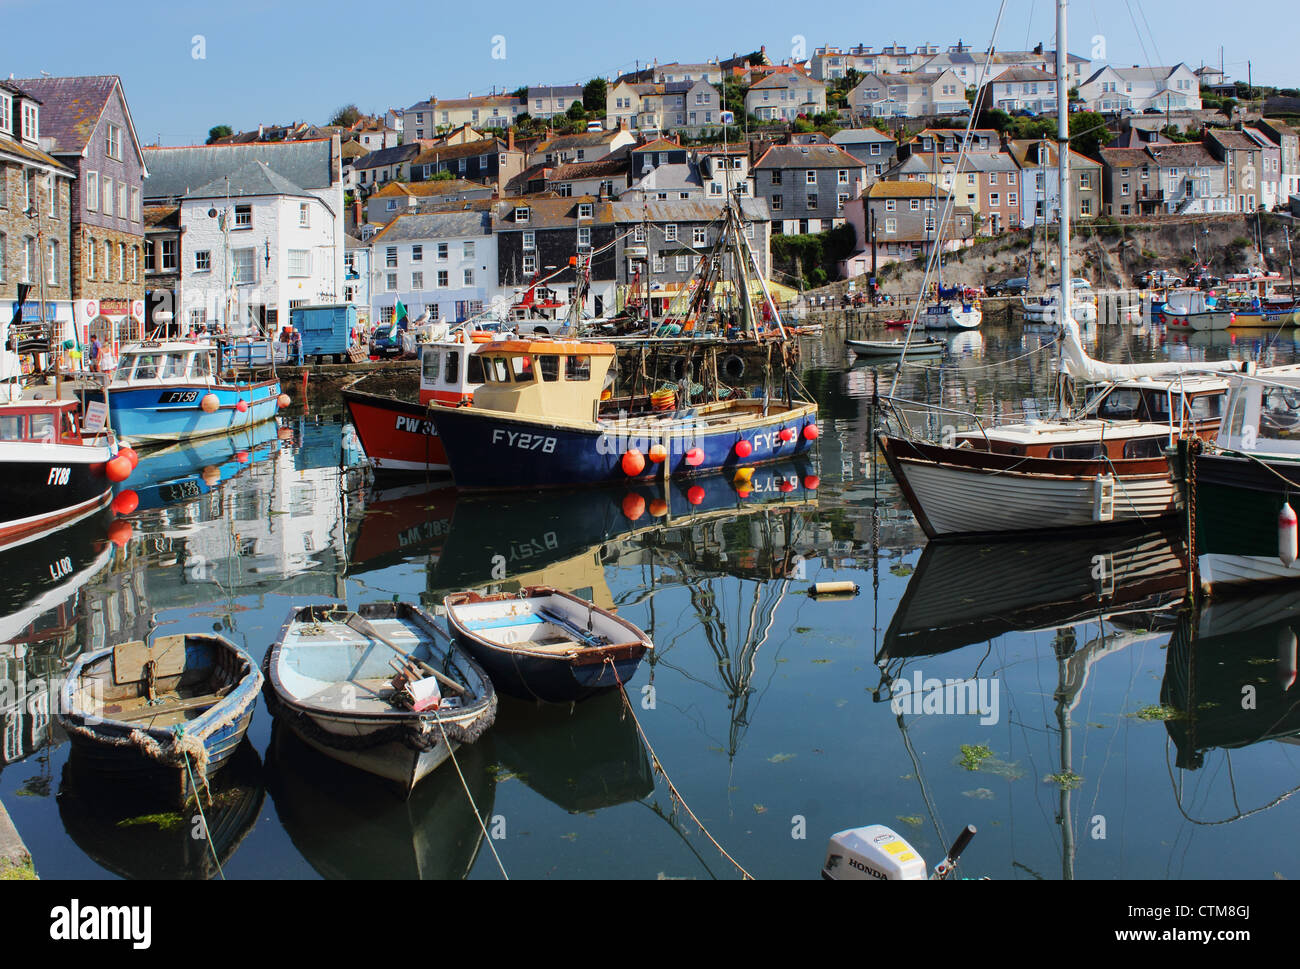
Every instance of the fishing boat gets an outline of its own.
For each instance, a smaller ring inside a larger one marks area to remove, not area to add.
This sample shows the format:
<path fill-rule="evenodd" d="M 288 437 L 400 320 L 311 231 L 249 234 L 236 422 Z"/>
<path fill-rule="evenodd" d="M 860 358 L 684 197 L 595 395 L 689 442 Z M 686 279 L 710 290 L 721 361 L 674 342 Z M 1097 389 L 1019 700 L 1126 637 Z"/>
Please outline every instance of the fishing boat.
<path fill-rule="evenodd" d="M 1235 324 L 1235 315 L 1226 303 L 1221 304 L 1214 293 L 1196 289 L 1181 289 L 1170 293 L 1165 301 L 1158 309 L 1153 308 L 1153 317 L 1173 331 L 1223 331 Z"/>
<path fill-rule="evenodd" d="M 845 340 L 846 345 L 859 360 L 871 360 L 894 359 L 902 355 L 905 351 L 907 355 L 921 357 L 942 355 L 947 345 L 945 341 L 933 337 L 910 344 L 906 341 L 885 341 Z"/>
<path fill-rule="evenodd" d="M 474 392 L 483 382 L 482 363 L 476 352 L 493 339 L 493 334 L 470 326 L 422 345 L 418 400 L 407 400 L 360 390 L 354 385 L 343 390 L 343 398 L 365 453 L 378 476 L 387 476 L 405 473 L 446 472 L 449 468 L 441 439 L 429 411 L 429 403 L 435 401 L 453 406 L 468 406 L 472 401 Z"/>
<path fill-rule="evenodd" d="M 155 638 L 151 644 L 133 640 L 80 656 L 61 688 L 58 721 L 68 735 L 80 769 L 128 784 L 156 789 L 178 805 L 205 791 L 208 779 L 218 772 L 240 744 L 253 715 L 263 679 L 249 653 L 223 637 L 209 634 L 175 634 Z"/>
<path fill-rule="evenodd" d="M 133 443 L 171 443 L 236 431 L 272 419 L 282 405 L 280 381 L 275 378 L 239 382 L 222 376 L 217 364 L 217 347 L 206 342 L 180 341 L 147 341 L 124 346 L 107 391 L 112 395 L 111 423 L 118 436 Z M 92 399 L 102 399 L 102 394 L 91 395 Z"/>
<path fill-rule="evenodd" d="M 409 604 L 390 602 L 360 606 L 354 613 L 339 603 L 294 608 L 264 659 L 267 703 L 271 713 L 309 746 L 345 764 L 396 782 L 408 796 L 417 784 L 453 755 L 456 746 L 475 742 L 496 718 L 497 695 L 484 670 L 450 643 L 425 611 Z M 439 690 L 431 696 L 412 687 L 413 674 L 428 673 L 420 682 Z"/>
<path fill-rule="evenodd" d="M 117 457 L 118 441 L 103 424 L 103 411 L 96 409 L 96 418 L 86 423 L 77 399 L 40 399 L 35 396 L 0 402 L 0 472 L 6 484 L 0 497 L 0 548 L 21 544 L 95 513 L 111 501 L 114 472 L 123 481 L 132 465 L 108 467 Z"/>
<path fill-rule="evenodd" d="M 474 407 L 455 407 L 436 403 L 429 409 L 442 441 L 458 490 L 513 490 L 610 484 L 660 476 L 691 475 L 796 456 L 808 451 L 817 437 L 816 404 L 791 396 L 784 400 L 732 396 L 696 404 L 673 396 L 674 409 L 610 418 L 600 417 L 600 399 L 616 350 L 610 343 L 510 339 L 487 344 L 480 350 L 486 381 L 474 395 Z"/>
<path fill-rule="evenodd" d="M 952 330 L 965 330 L 978 328 L 982 322 L 982 310 L 977 302 L 964 296 L 939 300 L 926 306 L 923 311 L 921 318 L 923 326 L 927 329 Z"/>
<path fill-rule="evenodd" d="M 1036 298 L 1025 299 L 1023 306 L 1023 318 L 1026 323 L 1054 323 L 1060 321 L 1060 287 L 1058 283 L 1053 283 L 1048 286 L 1045 294 Z M 1097 298 L 1088 281 L 1077 277 L 1071 283 L 1071 317 L 1078 322 L 1086 324 L 1097 321 Z"/>
<path fill-rule="evenodd" d="M 1261 583 L 1291 581 L 1300 578 L 1300 566 L 1296 559 L 1293 497 L 1300 493 L 1300 365 L 1234 376 L 1221 430 L 1212 445 L 1203 446 L 1191 441 L 1181 442 L 1171 461 L 1172 474 L 1181 484 L 1194 537 L 1195 561 L 1201 590 L 1208 594 Z M 1290 525 L 1284 518 L 1290 511 Z"/>
<path fill-rule="evenodd" d="M 1294 296 L 1284 296 L 1274 292 L 1274 288 L 1281 278 L 1281 274 L 1274 272 L 1266 273 L 1256 269 L 1250 272 L 1225 276 L 1223 280 L 1223 287 L 1226 291 L 1223 302 L 1234 315 L 1233 326 L 1246 328 L 1253 327 L 1275 327 L 1300 324 L 1300 309 Z"/>
<path fill-rule="evenodd" d="M 646 652 L 654 648 L 648 636 L 633 624 L 577 596 L 548 586 L 530 586 L 513 593 L 486 594 L 472 591 L 455 593 L 443 599 L 449 626 L 457 642 L 481 664 L 502 691 L 519 698 L 568 703 L 629 682 Z"/>

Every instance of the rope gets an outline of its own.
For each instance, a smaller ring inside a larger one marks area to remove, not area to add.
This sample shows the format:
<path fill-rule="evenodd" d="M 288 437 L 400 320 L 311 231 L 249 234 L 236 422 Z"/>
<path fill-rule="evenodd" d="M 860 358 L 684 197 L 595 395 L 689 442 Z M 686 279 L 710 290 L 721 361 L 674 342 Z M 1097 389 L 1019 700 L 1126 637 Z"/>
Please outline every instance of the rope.
<path fill-rule="evenodd" d="M 490 835 L 487 830 L 464 776 L 460 768 L 450 741 L 440 718 L 437 722 L 443 736 L 443 741 L 447 748 L 449 756 L 454 766 L 473 811 L 489 847 L 504 878 L 509 881 L 509 877 L 504 867 Z"/>
<path fill-rule="evenodd" d="M 731 863 L 741 874 L 745 880 L 755 880 L 753 876 L 738 862 L 731 856 L 711 834 L 691 809 L 664 769 L 636 715 L 614 663 L 607 657 L 603 662 L 609 665 L 616 681 L 626 709 L 631 715 L 640 737 L 648 751 L 655 771 L 662 775 L 675 804 L 679 803 L 699 829 L 725 859 Z"/>
<path fill-rule="evenodd" d="M 210 829 L 202 805 L 202 798 L 198 796 L 198 789 L 195 783 L 193 772 L 191 771 L 188 754 L 183 751 L 185 764 L 191 787 L 195 792 L 195 801 L 203 826 L 205 837 L 222 881 L 226 880 L 219 856 L 212 841 Z M 183 732 L 183 728 L 178 725 L 175 729 L 178 735 Z M 205 788 L 208 786 L 205 779 Z"/>

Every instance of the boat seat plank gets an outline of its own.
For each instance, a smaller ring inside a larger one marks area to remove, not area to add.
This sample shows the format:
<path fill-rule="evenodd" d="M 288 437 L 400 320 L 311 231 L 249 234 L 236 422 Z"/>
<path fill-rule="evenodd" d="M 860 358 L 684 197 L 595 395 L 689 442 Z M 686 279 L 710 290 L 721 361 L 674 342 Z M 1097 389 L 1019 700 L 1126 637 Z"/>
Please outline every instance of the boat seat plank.
<path fill-rule="evenodd" d="M 541 609 L 540 613 L 545 619 L 574 637 L 578 643 L 589 647 L 606 645 L 609 641 L 606 637 L 584 630 L 563 616 L 549 609 Z"/>
<path fill-rule="evenodd" d="M 112 715 L 112 719 L 124 722 L 131 722 L 151 719 L 210 708 L 224 698 L 229 689 L 190 698 L 171 700 L 155 706 L 144 706 L 139 709 Z"/>
<path fill-rule="evenodd" d="M 360 679 L 339 680 L 328 684 L 310 696 L 303 698 L 302 702 L 310 706 L 332 710 L 364 713 L 379 710 L 388 710 L 392 708 L 391 698 L 395 692 L 388 677 L 368 677 Z"/>
<path fill-rule="evenodd" d="M 144 666 L 151 660 L 155 662 L 155 679 L 179 675 L 184 672 L 186 664 L 185 635 L 170 635 L 156 638 L 151 647 L 142 641 L 130 641 L 114 646 L 113 660 L 114 684 L 119 685 L 142 681 Z"/>
<path fill-rule="evenodd" d="M 531 613 L 522 615 L 515 615 L 482 619 L 461 620 L 464 627 L 472 631 L 539 624 L 543 622 L 542 618 L 536 614 Z"/>

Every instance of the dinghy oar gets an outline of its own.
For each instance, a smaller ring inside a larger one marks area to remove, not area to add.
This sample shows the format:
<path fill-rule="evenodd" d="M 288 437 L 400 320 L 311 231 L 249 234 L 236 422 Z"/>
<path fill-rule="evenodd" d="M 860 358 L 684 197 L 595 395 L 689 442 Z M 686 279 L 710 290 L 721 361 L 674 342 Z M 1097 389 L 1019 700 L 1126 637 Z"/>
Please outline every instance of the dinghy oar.
<path fill-rule="evenodd" d="M 366 620 L 354 613 L 346 621 L 346 625 L 362 634 L 379 642 L 393 650 L 406 662 L 414 668 L 423 670 L 436 679 L 439 683 L 458 694 L 465 695 L 466 691 L 464 687 L 453 680 L 440 673 L 424 662 L 416 659 L 405 652 L 385 637 Z"/>

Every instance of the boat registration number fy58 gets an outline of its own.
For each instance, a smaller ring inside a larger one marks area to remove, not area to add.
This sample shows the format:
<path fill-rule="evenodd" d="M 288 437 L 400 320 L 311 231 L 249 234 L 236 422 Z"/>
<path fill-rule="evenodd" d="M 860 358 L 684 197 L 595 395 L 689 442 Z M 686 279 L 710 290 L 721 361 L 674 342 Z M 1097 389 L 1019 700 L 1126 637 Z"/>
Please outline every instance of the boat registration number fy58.
<path fill-rule="evenodd" d="M 198 390 L 190 391 L 170 391 L 160 394 L 159 404 L 192 403 L 198 399 Z"/>
<path fill-rule="evenodd" d="M 549 454 L 554 453 L 556 442 L 556 437 L 538 435 L 522 432 L 507 431 L 500 429 L 493 429 L 492 442 L 495 445 L 504 441 L 506 446 L 520 448 L 526 450 L 537 450 Z"/>

